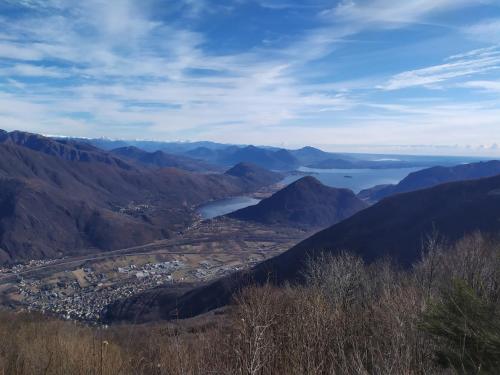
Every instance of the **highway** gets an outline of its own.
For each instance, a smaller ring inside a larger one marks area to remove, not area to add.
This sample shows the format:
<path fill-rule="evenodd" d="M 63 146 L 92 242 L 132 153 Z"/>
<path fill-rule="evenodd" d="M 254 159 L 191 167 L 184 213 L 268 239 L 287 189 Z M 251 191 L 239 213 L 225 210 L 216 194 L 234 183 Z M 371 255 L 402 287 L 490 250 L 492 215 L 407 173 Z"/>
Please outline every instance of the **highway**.
<path fill-rule="evenodd" d="M 180 255 L 198 255 L 200 254 L 209 255 L 227 254 L 227 251 L 213 250 L 205 250 L 202 254 L 198 251 L 176 251 L 167 249 L 183 246 L 197 245 L 210 242 L 236 241 L 259 242 L 272 242 L 276 244 L 266 251 L 272 251 L 277 245 L 289 242 L 295 240 L 300 240 L 302 236 L 282 236 L 278 235 L 272 236 L 268 233 L 261 235 L 253 233 L 251 234 L 239 234 L 235 236 L 227 234 L 221 234 L 209 235 L 197 238 L 186 238 L 181 235 L 171 239 L 157 241 L 148 244 L 121 249 L 103 252 L 64 258 L 56 261 L 53 263 L 35 267 L 13 274 L 9 274 L 0 276 L 0 285 L 6 284 L 15 281 L 19 276 L 26 277 L 32 277 L 41 274 L 60 272 L 68 268 L 68 266 L 76 267 L 78 265 L 91 261 L 102 260 L 116 257 L 146 255 L 153 253 L 157 254 Z M 230 254 L 247 253 L 245 250 L 241 250 L 233 249 Z"/>

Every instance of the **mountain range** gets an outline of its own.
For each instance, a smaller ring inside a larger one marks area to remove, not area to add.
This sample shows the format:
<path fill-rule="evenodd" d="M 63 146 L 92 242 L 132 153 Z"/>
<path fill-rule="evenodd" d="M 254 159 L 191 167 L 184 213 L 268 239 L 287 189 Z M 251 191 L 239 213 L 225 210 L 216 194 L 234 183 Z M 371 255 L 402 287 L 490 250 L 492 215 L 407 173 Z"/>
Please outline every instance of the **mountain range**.
<path fill-rule="evenodd" d="M 392 195 L 414 191 L 435 186 L 449 182 L 469 180 L 490 177 L 500 174 L 500 161 L 492 160 L 492 161 L 473 163 L 469 163 L 450 167 L 438 166 L 421 170 L 410 174 L 396 185 L 380 185 L 360 192 L 357 196 L 368 202 L 373 203 Z"/>
<path fill-rule="evenodd" d="M 58 138 L 58 140 L 71 140 L 89 144 L 108 151 L 126 147 L 135 147 L 150 153 L 161 151 L 167 154 L 186 157 L 224 168 L 242 162 L 249 162 L 268 169 L 285 171 L 294 170 L 299 166 L 320 169 L 342 169 L 363 168 L 376 169 L 422 167 L 423 168 L 435 165 L 453 165 L 465 162 L 478 161 L 471 158 L 429 157 L 425 156 L 389 155 L 338 153 L 327 152 L 308 146 L 298 149 L 287 149 L 267 146 L 237 145 L 203 141 L 199 142 L 171 142 L 136 140 L 112 140 L 104 138 L 87 139 L 69 138 Z"/>
<path fill-rule="evenodd" d="M 494 236 L 500 234 L 500 175 L 489 178 L 449 183 L 423 190 L 392 196 L 358 213 L 351 217 L 316 234 L 276 257 L 259 264 L 249 271 L 241 271 L 201 287 L 195 288 L 182 294 L 176 293 L 169 289 L 158 288 L 132 297 L 109 306 L 103 317 L 109 321 L 124 320 L 142 320 L 169 319 L 174 316 L 184 318 L 203 313 L 230 303 L 234 295 L 242 288 L 253 283 L 263 283 L 269 281 L 276 284 L 282 284 L 286 282 L 300 282 L 306 262 L 324 252 L 335 254 L 345 250 L 358 254 L 368 262 L 373 262 L 387 258 L 405 268 L 409 267 L 420 258 L 423 244 L 427 236 L 436 231 L 449 241 L 454 241 L 467 234 L 477 231 Z"/>
<path fill-rule="evenodd" d="M 219 171 L 220 168 L 199 160 L 187 157 L 188 156 L 170 154 L 160 150 L 148 152 L 134 146 L 127 146 L 111 150 L 111 153 L 125 159 L 136 162 L 142 165 L 159 168 L 171 167 L 193 172 L 202 172 Z"/>
<path fill-rule="evenodd" d="M 230 174 L 198 174 L 171 168 L 154 169 L 141 166 L 90 145 L 71 140 L 55 140 L 31 133 L 1 131 L 0 136 L 0 263 L 32 259 L 51 258 L 79 251 L 88 251 L 92 249 L 107 250 L 128 247 L 164 238 L 190 224 L 193 219 L 193 207 L 208 201 L 251 192 L 281 179 L 281 175 L 250 166 L 238 176 Z"/>
<path fill-rule="evenodd" d="M 68 255 L 130 247 L 168 237 L 194 223 L 196 206 L 212 200 L 252 193 L 282 180 L 284 175 L 265 168 L 285 171 L 303 165 L 329 164 L 333 159 L 339 168 L 355 166 L 359 168 L 382 161 L 361 159 L 348 155 L 332 154 L 310 147 L 294 150 L 265 147 L 223 145 L 207 142 L 192 148 L 186 145 L 168 144 L 175 152 L 171 153 L 161 150 L 145 150 L 117 142 L 111 150 L 102 150 L 90 142 L 72 139 L 56 139 L 19 131 L 10 132 L 0 131 L 0 263 L 13 263 L 24 260 L 53 258 Z M 325 228 L 282 254 L 257 265 L 252 270 L 239 272 L 206 285 L 181 292 L 166 288 L 157 288 L 110 305 L 104 314 L 107 320 L 150 320 L 192 316 L 227 304 L 238 290 L 250 284 L 270 281 L 279 285 L 288 282 L 300 282 L 305 263 L 324 251 L 335 254 L 343 250 L 352 251 L 370 262 L 388 258 L 406 269 L 419 259 L 426 236 L 434 231 L 451 241 L 478 230 L 491 235 L 498 235 L 500 228 L 500 161 L 478 163 L 428 168 L 411 174 L 396 185 L 378 186 L 355 195 L 352 191 L 324 186 L 313 177 L 304 177 L 257 204 L 229 214 L 229 218 L 279 227 L 291 227 L 311 231 Z M 164 143 L 153 142 L 146 145 L 153 148 Z"/>
<path fill-rule="evenodd" d="M 290 151 L 283 149 L 273 149 L 250 146 L 243 147 L 233 146 L 222 149 L 211 149 L 204 147 L 198 148 L 191 150 L 186 153 L 189 157 L 202 159 L 218 165 L 233 165 L 237 163 L 244 162 L 252 163 L 265 168 L 273 170 L 293 170 L 300 166 L 299 160 L 294 157 Z"/>

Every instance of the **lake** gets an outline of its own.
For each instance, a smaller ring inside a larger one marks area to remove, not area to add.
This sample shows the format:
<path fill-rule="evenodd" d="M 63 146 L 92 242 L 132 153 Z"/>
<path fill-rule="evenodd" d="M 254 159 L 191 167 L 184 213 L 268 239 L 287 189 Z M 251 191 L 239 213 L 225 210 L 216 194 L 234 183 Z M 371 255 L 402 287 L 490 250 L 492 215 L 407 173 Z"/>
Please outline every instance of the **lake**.
<path fill-rule="evenodd" d="M 408 174 L 423 169 L 421 168 L 379 169 L 314 169 L 302 167 L 298 171 L 314 176 L 325 185 L 333 187 L 350 189 L 357 193 L 362 190 L 378 185 L 385 184 L 396 184 L 408 175 Z M 205 219 L 209 219 L 227 214 L 246 207 L 257 204 L 261 200 L 246 196 L 237 196 L 208 203 L 199 207 L 197 212 Z M 287 177 L 280 183 L 286 185 L 290 184 L 304 176 L 302 175 L 292 175 Z"/>
<path fill-rule="evenodd" d="M 424 168 L 407 168 L 385 169 L 314 169 L 305 167 L 301 167 L 298 171 L 309 173 L 318 179 L 325 185 L 338 188 L 348 188 L 358 194 L 362 190 L 378 185 L 391 184 L 396 184 L 411 173 Z"/>
<path fill-rule="evenodd" d="M 204 220 L 209 219 L 227 214 L 249 206 L 254 205 L 260 202 L 261 200 L 246 196 L 238 196 L 236 197 L 228 198 L 211 202 L 200 206 L 197 210 Z"/>

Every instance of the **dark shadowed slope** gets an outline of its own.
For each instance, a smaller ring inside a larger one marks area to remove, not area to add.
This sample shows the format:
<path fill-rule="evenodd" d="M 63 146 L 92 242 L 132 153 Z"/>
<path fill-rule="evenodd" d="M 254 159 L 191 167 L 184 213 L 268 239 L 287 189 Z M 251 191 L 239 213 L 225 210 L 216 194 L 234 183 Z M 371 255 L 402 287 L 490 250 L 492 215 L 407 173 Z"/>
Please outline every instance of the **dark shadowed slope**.
<path fill-rule="evenodd" d="M 345 189 L 338 189 L 325 186 L 313 177 L 307 176 L 293 183 L 256 205 L 239 210 L 228 215 L 233 218 L 246 221 L 252 221 L 267 224 L 273 224 L 296 227 L 307 229 L 314 228 L 323 228 L 334 224 L 349 217 L 367 207 L 366 203 L 357 198 L 352 191 Z"/>
<path fill-rule="evenodd" d="M 408 192 L 431 187 L 448 182 L 462 181 L 495 176 L 500 174 L 500 161 L 492 161 L 466 164 L 450 167 L 434 167 L 411 173 L 397 185 L 378 186 L 360 192 L 358 196 L 365 201 L 373 203 L 391 195 Z"/>
<path fill-rule="evenodd" d="M 57 141 L 33 134 L 19 132 L 7 133 L 3 132 L 0 136 L 0 262 L 4 262 L 57 256 L 82 249 L 95 248 L 106 250 L 127 247 L 166 237 L 172 232 L 183 228 L 193 220 L 193 206 L 212 200 L 245 193 L 257 184 L 248 184 L 242 178 L 221 174 L 196 174 L 174 169 L 164 169 L 154 170 L 137 166 L 87 144 L 82 144 L 72 141 Z"/>
<path fill-rule="evenodd" d="M 268 170 L 254 164 L 241 162 L 236 165 L 225 172 L 225 175 L 231 177 L 239 179 L 242 185 L 242 189 L 252 191 L 260 188 L 264 186 L 276 183 L 283 179 L 283 175 L 279 173 Z"/>
<path fill-rule="evenodd" d="M 70 140 L 53 140 L 36 134 L 18 131 L 8 132 L 3 131 L 0 135 L 0 143 L 6 145 L 13 145 L 20 146 L 25 148 L 52 156 L 56 156 L 61 159 L 70 161 L 93 162 L 114 165 L 126 169 L 132 168 L 121 159 L 103 151 L 87 143 L 81 143 Z"/>
<path fill-rule="evenodd" d="M 128 146 L 115 149 L 111 151 L 114 154 L 126 159 L 135 161 L 143 165 L 160 168 L 171 167 L 194 172 L 206 172 L 219 170 L 218 168 L 202 161 L 190 158 L 185 156 L 169 154 L 161 151 L 148 152 L 133 146 Z"/>
<path fill-rule="evenodd" d="M 107 316 L 110 320 L 132 320 L 140 318 L 139 312 L 146 312 L 149 319 L 167 319 L 176 314 L 182 318 L 202 313 L 229 303 L 235 292 L 252 282 L 264 282 L 268 280 L 278 283 L 299 280 L 306 260 L 322 251 L 336 253 L 342 250 L 349 250 L 362 256 L 366 261 L 371 262 L 385 257 L 389 257 L 407 268 L 420 257 L 421 245 L 427 235 L 436 230 L 443 236 L 453 241 L 468 233 L 479 230 L 485 233 L 495 235 L 500 234 L 500 176 L 492 178 L 446 184 L 429 189 L 403 194 L 388 198 L 348 219 L 318 233 L 279 256 L 260 264 L 250 271 L 237 273 L 174 298 L 165 296 L 160 289 L 136 296 L 128 300 L 110 307 Z M 162 301 L 161 306 L 157 303 L 155 297 Z M 155 311 L 149 312 L 150 307 Z"/>

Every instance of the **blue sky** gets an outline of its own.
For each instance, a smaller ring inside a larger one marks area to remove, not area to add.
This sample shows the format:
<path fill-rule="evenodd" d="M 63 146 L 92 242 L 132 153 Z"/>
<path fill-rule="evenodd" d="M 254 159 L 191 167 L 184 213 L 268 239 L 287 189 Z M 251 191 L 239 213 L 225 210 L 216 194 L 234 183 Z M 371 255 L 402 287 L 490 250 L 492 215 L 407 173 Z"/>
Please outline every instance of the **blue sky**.
<path fill-rule="evenodd" d="M 8 130 L 19 129 L 54 135 L 171 140 L 210 140 L 223 142 L 264 144 L 296 147 L 308 144 L 331 150 L 348 151 L 500 155 L 500 0 L 302 0 L 94 0 L 80 1 L 58 0 L 0 0 L 0 127 Z"/>

